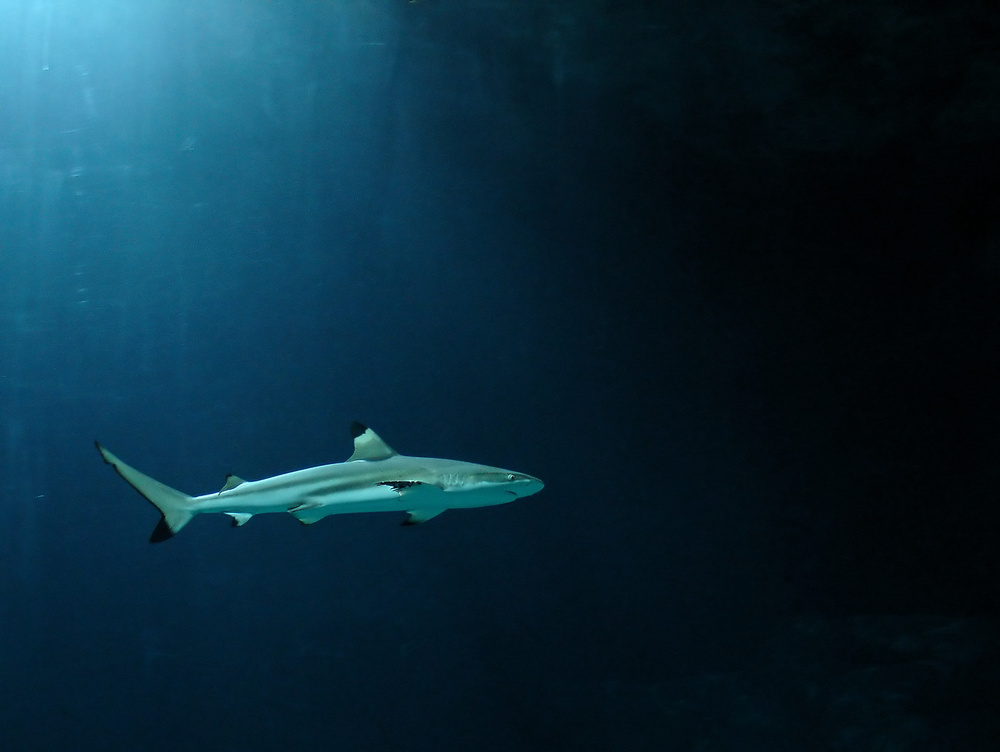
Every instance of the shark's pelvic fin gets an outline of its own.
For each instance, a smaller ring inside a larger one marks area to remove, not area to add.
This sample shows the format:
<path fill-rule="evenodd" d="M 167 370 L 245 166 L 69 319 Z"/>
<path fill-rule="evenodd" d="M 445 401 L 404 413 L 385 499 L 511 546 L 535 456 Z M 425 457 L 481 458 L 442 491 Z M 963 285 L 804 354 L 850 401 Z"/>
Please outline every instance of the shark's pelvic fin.
<path fill-rule="evenodd" d="M 426 521 L 440 514 L 447 510 L 439 508 L 440 509 L 425 509 L 409 511 L 407 517 L 401 524 L 404 526 L 412 526 Z"/>
<path fill-rule="evenodd" d="M 94 443 L 106 463 L 112 465 L 119 474 L 143 496 L 159 510 L 162 516 L 149 539 L 152 543 L 161 542 L 170 538 L 188 523 L 194 515 L 192 508 L 194 502 L 190 496 L 167 486 L 147 476 L 123 462 L 97 442 Z"/>
<path fill-rule="evenodd" d="M 377 461 L 384 460 L 399 454 L 390 447 L 372 430 L 359 422 L 354 422 L 351 426 L 352 435 L 354 440 L 354 451 L 348 461 Z"/>
<path fill-rule="evenodd" d="M 301 523 L 305 525 L 313 524 L 326 516 L 321 504 L 306 501 L 289 508 L 288 512 Z"/>

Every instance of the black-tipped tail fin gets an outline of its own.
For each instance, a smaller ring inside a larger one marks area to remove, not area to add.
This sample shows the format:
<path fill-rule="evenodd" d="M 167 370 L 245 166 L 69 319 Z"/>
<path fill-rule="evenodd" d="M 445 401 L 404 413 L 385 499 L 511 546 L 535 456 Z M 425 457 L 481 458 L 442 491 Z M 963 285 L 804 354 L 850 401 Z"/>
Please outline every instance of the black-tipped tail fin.
<path fill-rule="evenodd" d="M 169 539 L 188 523 L 195 514 L 193 498 L 181 492 L 171 488 L 136 470 L 119 459 L 95 440 L 95 445 L 106 463 L 112 465 L 118 473 L 144 497 L 158 509 L 162 516 L 150 537 L 150 542 L 157 543 Z"/>
<path fill-rule="evenodd" d="M 161 516 L 149 539 L 149 543 L 157 543 L 165 541 L 174 536 L 175 532 L 171 529 L 164 516 Z"/>

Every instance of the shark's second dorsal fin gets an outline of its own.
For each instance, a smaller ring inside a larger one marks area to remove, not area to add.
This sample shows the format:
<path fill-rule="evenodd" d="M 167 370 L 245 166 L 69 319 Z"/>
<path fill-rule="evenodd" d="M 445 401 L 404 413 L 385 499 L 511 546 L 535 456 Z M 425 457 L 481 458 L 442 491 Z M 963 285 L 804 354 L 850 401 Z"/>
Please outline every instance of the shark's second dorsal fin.
<path fill-rule="evenodd" d="M 245 482 L 244 480 L 232 474 L 228 474 L 224 485 L 220 492 L 224 492 L 232 489 L 237 487 Z"/>
<path fill-rule="evenodd" d="M 349 462 L 361 460 L 366 461 L 377 461 L 384 460 L 399 454 L 390 447 L 372 430 L 359 422 L 354 422 L 351 426 L 352 435 L 354 440 L 354 451 L 348 460 Z"/>

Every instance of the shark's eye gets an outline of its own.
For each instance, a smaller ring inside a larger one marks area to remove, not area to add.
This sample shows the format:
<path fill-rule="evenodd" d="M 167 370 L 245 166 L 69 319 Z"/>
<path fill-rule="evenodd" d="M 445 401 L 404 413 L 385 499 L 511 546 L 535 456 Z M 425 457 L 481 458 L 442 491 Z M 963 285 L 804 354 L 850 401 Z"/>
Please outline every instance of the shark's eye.
<path fill-rule="evenodd" d="M 516 475 L 512 473 L 511 473 L 507 475 L 507 480 L 509 481 L 513 481 L 516 479 Z"/>

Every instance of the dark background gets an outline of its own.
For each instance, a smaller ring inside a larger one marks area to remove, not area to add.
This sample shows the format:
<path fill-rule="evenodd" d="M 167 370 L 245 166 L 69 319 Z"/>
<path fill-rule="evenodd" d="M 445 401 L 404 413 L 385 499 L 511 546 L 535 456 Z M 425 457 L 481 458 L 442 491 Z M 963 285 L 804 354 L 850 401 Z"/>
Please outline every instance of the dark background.
<path fill-rule="evenodd" d="M 1000 738 L 996 617 L 1000 576 L 997 536 L 1000 237 L 1000 15 L 985 3 L 761 1 L 692 3 L 374 1 L 41 2 L 8 2 L 0 13 L 0 739 L 5 749 L 225 750 L 800 749 L 994 750 Z M 157 514 L 99 460 L 93 438 L 162 482 L 194 494 L 220 487 L 227 472 L 253 479 L 348 457 L 350 420 L 366 421 L 401 453 L 474 460 L 536 474 L 548 484 L 541 494 L 505 507 L 452 512 L 411 530 L 390 515 L 336 516 L 308 529 L 276 514 L 229 531 L 226 517 L 200 517 L 168 544 L 148 545 Z"/>

